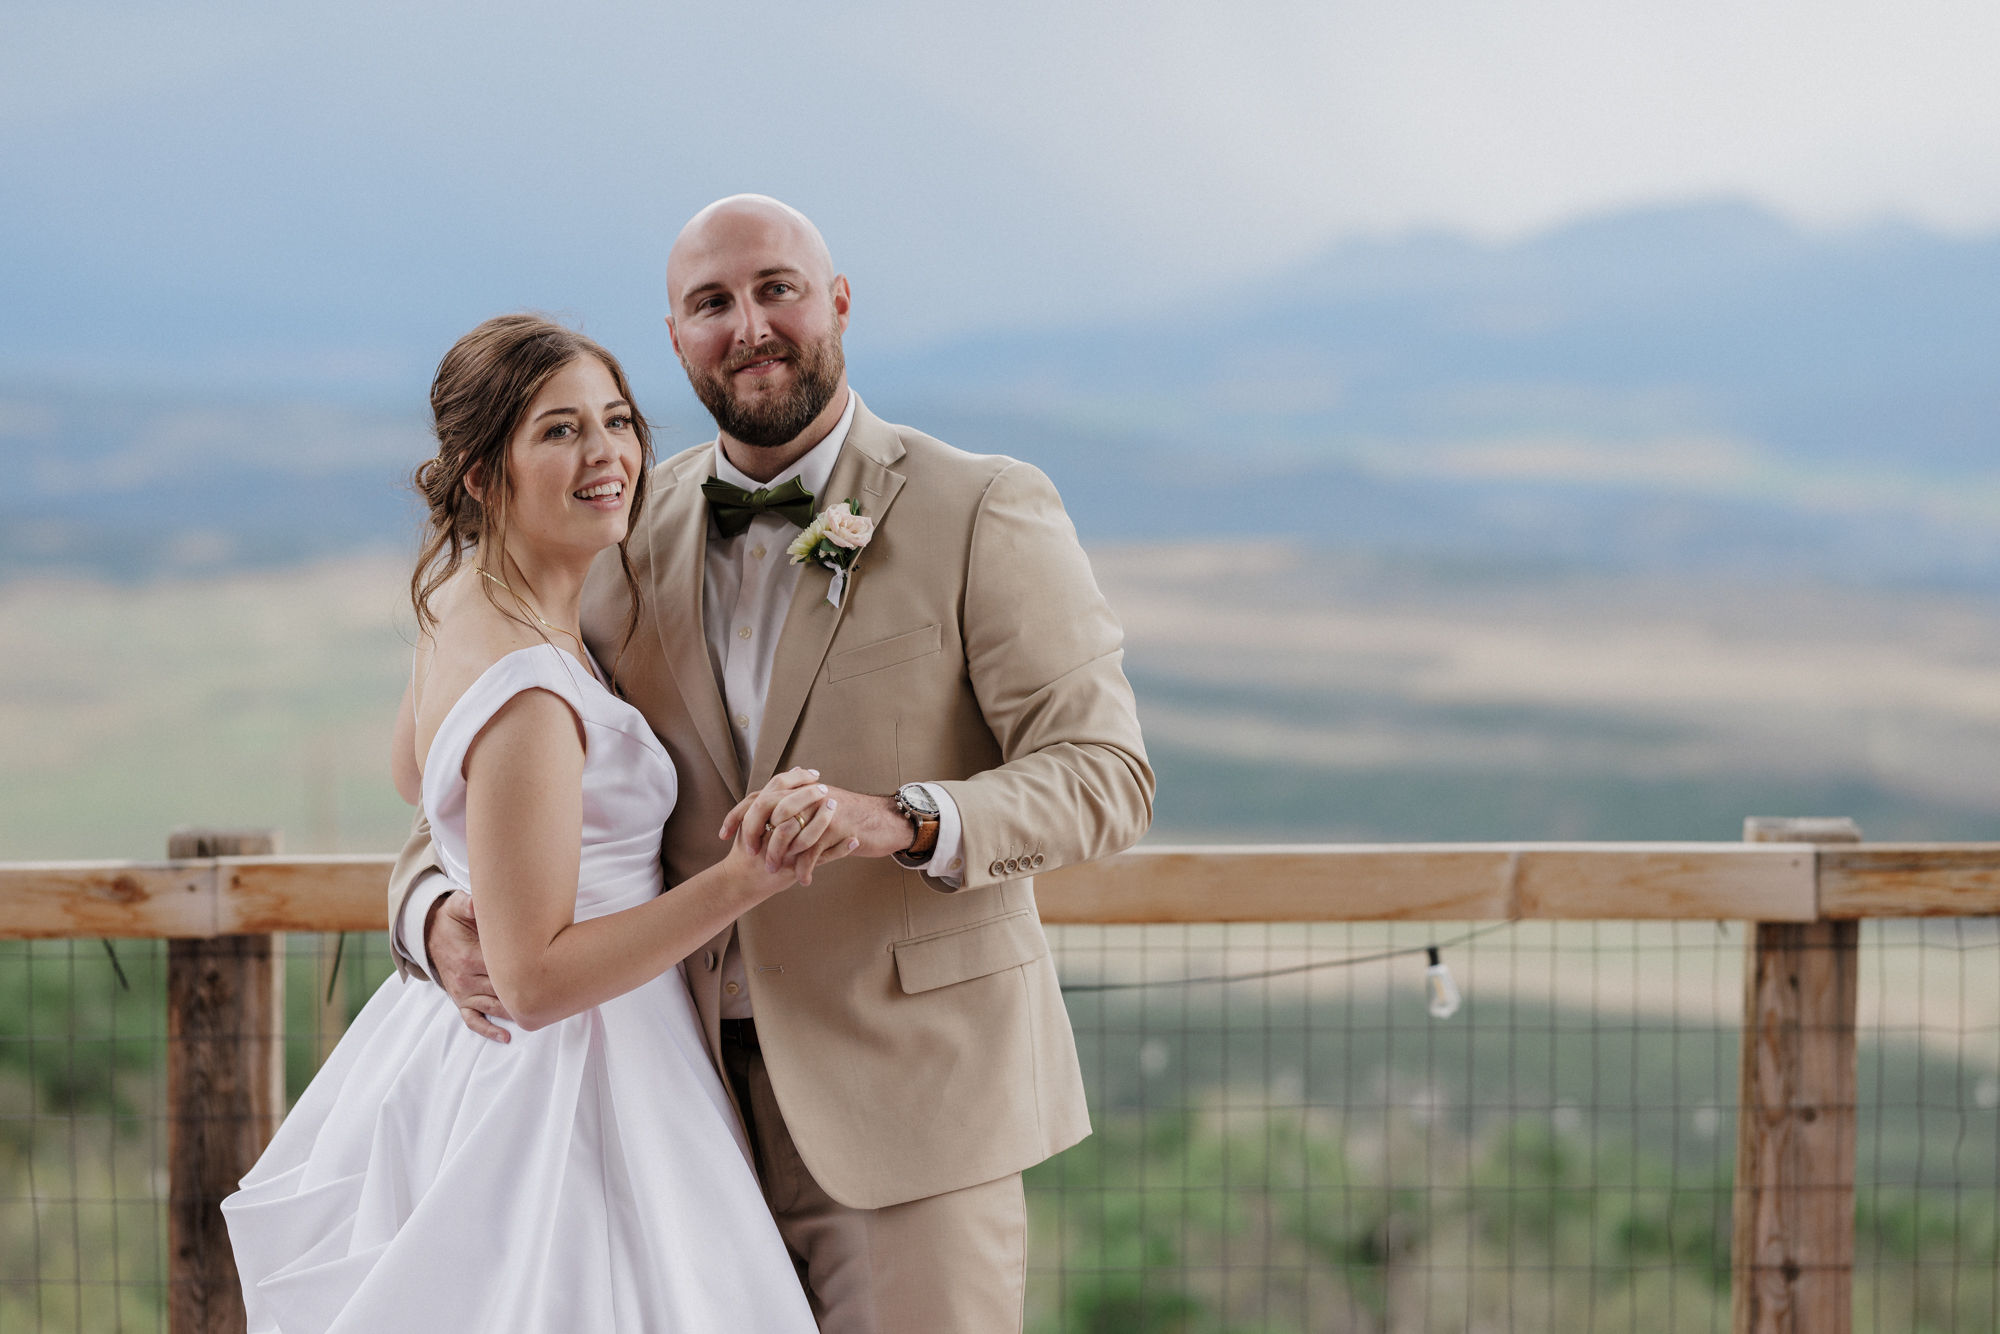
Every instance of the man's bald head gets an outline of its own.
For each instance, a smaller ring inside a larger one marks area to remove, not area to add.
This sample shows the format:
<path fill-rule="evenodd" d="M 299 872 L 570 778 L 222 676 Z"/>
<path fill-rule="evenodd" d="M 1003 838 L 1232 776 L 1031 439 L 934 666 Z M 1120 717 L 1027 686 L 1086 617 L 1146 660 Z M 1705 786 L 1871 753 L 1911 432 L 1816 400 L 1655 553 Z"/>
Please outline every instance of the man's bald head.
<path fill-rule="evenodd" d="M 769 196 L 746 193 L 724 197 L 704 207 L 682 228 L 670 251 L 667 267 L 668 298 L 677 311 L 683 295 L 700 273 L 728 254 L 753 250 L 785 255 L 817 285 L 830 286 L 836 273 L 829 249 L 817 227 L 800 210 Z"/>
<path fill-rule="evenodd" d="M 846 279 L 835 273 L 829 251 L 817 228 L 797 210 L 766 196 L 745 194 L 722 199 L 703 209 L 684 226 L 668 258 L 669 324 L 675 349 L 696 393 L 715 418 L 732 462 L 754 477 L 766 479 L 825 436 L 844 410 L 848 397 L 841 340 L 848 323 L 850 296 Z"/>

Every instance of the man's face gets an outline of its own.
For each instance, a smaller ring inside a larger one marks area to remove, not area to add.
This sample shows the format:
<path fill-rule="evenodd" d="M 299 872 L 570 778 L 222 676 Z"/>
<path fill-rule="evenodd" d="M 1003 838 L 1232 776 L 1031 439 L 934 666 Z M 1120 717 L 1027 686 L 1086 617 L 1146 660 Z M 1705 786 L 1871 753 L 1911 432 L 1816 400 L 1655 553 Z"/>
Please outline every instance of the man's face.
<path fill-rule="evenodd" d="M 676 349 L 696 393 L 725 435 L 755 448 L 777 448 L 793 442 L 820 414 L 845 380 L 841 338 L 847 323 L 848 299 L 846 280 L 835 277 L 816 239 L 785 215 L 755 208 L 709 216 L 678 241 L 669 267 L 670 325 Z"/>

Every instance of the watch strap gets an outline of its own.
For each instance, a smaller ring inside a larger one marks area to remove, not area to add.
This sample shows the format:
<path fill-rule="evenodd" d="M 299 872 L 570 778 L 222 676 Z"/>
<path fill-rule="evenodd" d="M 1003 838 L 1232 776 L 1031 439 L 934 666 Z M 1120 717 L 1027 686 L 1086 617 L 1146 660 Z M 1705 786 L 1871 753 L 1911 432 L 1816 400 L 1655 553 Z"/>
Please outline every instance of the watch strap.
<path fill-rule="evenodd" d="M 904 799 L 903 792 L 900 788 L 894 799 L 898 811 L 912 824 L 913 840 L 910 847 L 890 854 L 898 864 L 910 869 L 921 868 L 929 862 L 934 854 L 941 831 L 941 819 L 939 813 L 921 810 Z"/>

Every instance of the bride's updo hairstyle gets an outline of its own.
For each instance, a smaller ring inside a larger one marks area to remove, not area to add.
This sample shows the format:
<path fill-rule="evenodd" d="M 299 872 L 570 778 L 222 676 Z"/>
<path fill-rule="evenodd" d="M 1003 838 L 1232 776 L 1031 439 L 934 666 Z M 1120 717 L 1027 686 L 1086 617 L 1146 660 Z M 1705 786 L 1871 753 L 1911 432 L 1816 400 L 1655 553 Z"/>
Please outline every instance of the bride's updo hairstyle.
<path fill-rule="evenodd" d="M 640 589 L 627 552 L 627 541 L 642 512 L 653 455 L 649 425 L 637 409 L 626 377 L 617 359 L 594 340 L 537 315 L 517 314 L 490 318 L 459 339 L 440 361 L 430 393 L 437 454 L 417 467 L 412 482 L 428 509 L 411 589 L 412 603 L 422 629 L 436 625 L 429 599 L 469 558 L 480 563 L 503 552 L 511 481 L 507 466 L 508 444 L 533 399 L 552 376 L 581 357 L 593 357 L 605 367 L 631 409 L 632 427 L 641 447 L 640 469 L 632 491 L 626 538 L 617 544 L 630 602 L 624 641 L 636 628 Z M 469 493 L 467 479 L 479 488 L 484 503 Z"/>

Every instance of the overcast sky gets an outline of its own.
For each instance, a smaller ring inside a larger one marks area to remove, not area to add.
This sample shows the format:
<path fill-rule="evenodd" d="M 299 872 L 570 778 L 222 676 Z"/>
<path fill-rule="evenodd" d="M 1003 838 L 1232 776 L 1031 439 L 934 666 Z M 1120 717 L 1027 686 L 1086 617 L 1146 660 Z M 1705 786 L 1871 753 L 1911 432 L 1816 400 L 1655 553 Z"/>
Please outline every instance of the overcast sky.
<path fill-rule="evenodd" d="M 817 217 L 857 287 L 857 348 L 885 348 L 994 324 L 1062 323 L 1225 299 L 1232 278 L 1268 274 L 1343 238 L 1431 226 L 1502 240 L 1607 209 L 1719 195 L 1749 197 L 1809 226 L 1837 228 L 1892 217 L 1959 232 L 2000 229 L 2000 7 L 1989 0 L 1781 3 L 1404 0 L 1077 5 L 1071 0 L 1017 3 L 525 4 L 120 4 L 0 0 L 0 368 L 6 379 L 401 390 L 423 380 L 449 338 L 486 314 L 527 305 L 569 313 L 639 364 L 663 357 L 661 265 L 679 222 L 708 199 L 742 188 L 778 193 Z"/>

